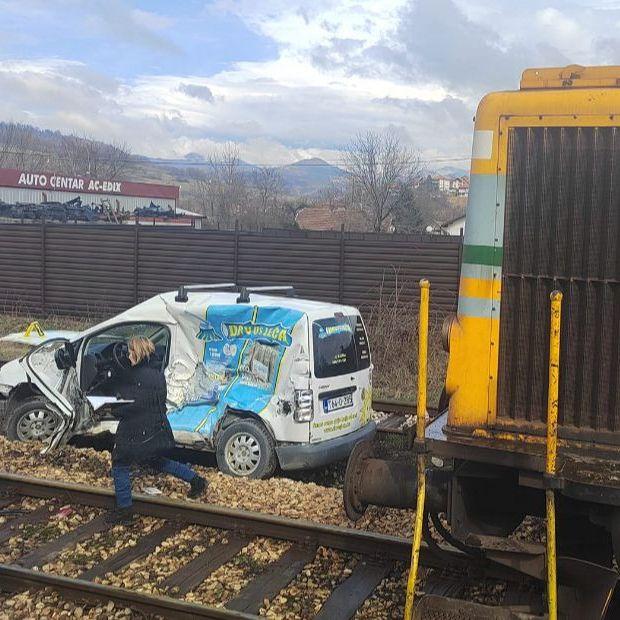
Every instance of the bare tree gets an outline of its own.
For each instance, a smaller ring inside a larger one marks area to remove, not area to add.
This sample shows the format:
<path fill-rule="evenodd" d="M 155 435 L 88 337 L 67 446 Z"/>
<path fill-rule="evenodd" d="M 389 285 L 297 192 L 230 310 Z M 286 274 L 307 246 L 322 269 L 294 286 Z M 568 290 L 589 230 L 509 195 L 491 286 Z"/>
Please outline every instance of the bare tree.
<path fill-rule="evenodd" d="M 10 122 L 8 123 L 0 123 L 0 167 L 10 167 L 24 169 L 41 170 L 55 161 L 56 157 L 52 146 L 40 139 L 36 129 L 27 125 Z"/>
<path fill-rule="evenodd" d="M 211 186 L 212 182 L 211 178 L 207 176 L 195 176 L 191 185 L 191 190 L 198 204 L 199 211 L 210 220 L 212 224 L 216 224 L 215 208 L 216 202 L 214 192 Z"/>
<path fill-rule="evenodd" d="M 211 225 L 230 229 L 238 219 L 243 227 L 259 229 L 268 226 L 294 227 L 295 223 L 295 216 L 301 205 L 285 196 L 283 178 L 279 169 L 272 167 L 253 167 L 251 171 L 245 171 L 243 162 L 239 158 L 237 147 L 229 142 L 220 148 L 208 158 L 206 172 L 193 174 L 191 189 L 194 203 L 205 216 Z"/>
<path fill-rule="evenodd" d="M 13 123 L 2 123 L 0 126 L 0 167 L 8 167 L 12 165 L 14 154 L 17 148 L 18 139 L 17 136 L 17 126 Z"/>
<path fill-rule="evenodd" d="M 349 190 L 347 179 L 339 178 L 335 178 L 330 180 L 327 184 L 318 191 L 315 196 L 313 202 L 316 204 L 329 206 L 331 209 L 348 206 L 350 199 L 351 192 Z"/>
<path fill-rule="evenodd" d="M 209 201 L 211 212 L 218 223 L 228 226 L 242 215 L 247 205 L 248 190 L 246 177 L 242 169 L 242 163 L 240 159 L 237 146 L 233 143 L 226 143 L 208 158 L 208 168 L 206 178 L 202 184 L 203 197 Z"/>
<path fill-rule="evenodd" d="M 404 209 L 414 209 L 415 205 L 408 200 L 414 195 L 409 190 L 404 195 L 402 191 L 413 186 L 422 172 L 418 155 L 401 145 L 397 136 L 391 132 L 381 133 L 369 131 L 364 134 L 358 134 L 345 152 L 345 167 L 351 178 L 353 195 L 358 196 L 375 232 L 388 229 L 397 214 Z"/>
<path fill-rule="evenodd" d="M 252 175 L 253 188 L 255 196 L 255 206 L 254 210 L 256 227 L 261 227 L 271 223 L 276 223 L 280 219 L 279 215 L 280 207 L 279 201 L 283 190 L 283 180 L 280 171 L 272 167 L 259 167 L 253 170 Z"/>
<path fill-rule="evenodd" d="M 84 175 L 114 180 L 123 175 L 131 165 L 131 154 L 127 145 L 123 143 L 116 143 L 108 144 L 94 140 L 86 136 L 73 135 L 63 136 L 60 145 L 60 161 L 63 172 L 75 175 Z"/>

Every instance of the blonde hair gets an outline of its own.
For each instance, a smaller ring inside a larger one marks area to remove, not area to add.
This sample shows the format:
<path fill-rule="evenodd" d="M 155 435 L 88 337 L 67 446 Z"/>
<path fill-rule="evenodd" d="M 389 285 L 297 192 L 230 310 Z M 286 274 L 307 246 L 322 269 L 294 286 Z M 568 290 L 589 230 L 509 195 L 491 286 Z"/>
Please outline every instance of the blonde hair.
<path fill-rule="evenodd" d="M 155 350 L 155 346 L 151 340 L 145 337 L 134 337 L 129 340 L 128 346 L 129 354 L 129 359 L 132 365 L 134 366 L 138 364 L 146 358 L 148 360 Z"/>

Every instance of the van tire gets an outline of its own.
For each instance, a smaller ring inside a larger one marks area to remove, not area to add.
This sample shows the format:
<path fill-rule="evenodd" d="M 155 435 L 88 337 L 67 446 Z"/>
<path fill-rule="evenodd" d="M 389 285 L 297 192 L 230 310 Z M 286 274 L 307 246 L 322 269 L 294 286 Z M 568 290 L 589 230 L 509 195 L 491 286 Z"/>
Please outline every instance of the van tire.
<path fill-rule="evenodd" d="M 232 476 L 262 479 L 272 476 L 276 469 L 277 463 L 274 440 L 267 430 L 259 421 L 251 419 L 240 419 L 227 426 L 219 435 L 216 448 L 216 458 L 219 471 Z M 257 462 L 253 463 L 253 455 L 257 457 Z M 243 472 L 247 469 L 247 473 Z"/>
<path fill-rule="evenodd" d="M 6 435 L 8 439 L 15 441 L 35 440 L 44 441 L 54 434 L 54 433 L 62 423 L 62 420 L 58 413 L 51 408 L 49 402 L 44 398 L 40 396 L 36 396 L 27 399 L 17 405 L 8 413 L 6 421 Z M 38 423 L 33 417 L 38 413 L 42 414 Z M 29 432 L 33 435 L 28 438 L 23 433 Z M 27 421 L 30 416 L 30 425 Z M 40 437 L 35 436 L 39 433 L 41 433 Z"/>

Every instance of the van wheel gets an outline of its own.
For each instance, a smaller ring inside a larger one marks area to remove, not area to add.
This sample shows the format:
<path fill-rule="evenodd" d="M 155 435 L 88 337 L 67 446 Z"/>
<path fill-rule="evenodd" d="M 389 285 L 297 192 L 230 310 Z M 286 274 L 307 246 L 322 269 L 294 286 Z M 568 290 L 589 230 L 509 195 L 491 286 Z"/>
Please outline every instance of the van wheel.
<path fill-rule="evenodd" d="M 216 456 L 218 467 L 222 472 L 232 476 L 254 478 L 268 478 L 274 473 L 277 463 L 273 438 L 264 427 L 258 421 L 250 419 L 243 419 L 233 423 L 222 431 L 217 441 Z"/>
<path fill-rule="evenodd" d="M 8 416 L 6 427 L 7 439 L 21 441 L 46 441 L 50 439 L 63 423 L 61 416 L 50 408 L 48 401 L 41 397 L 34 397 L 26 400 L 14 408 Z"/>

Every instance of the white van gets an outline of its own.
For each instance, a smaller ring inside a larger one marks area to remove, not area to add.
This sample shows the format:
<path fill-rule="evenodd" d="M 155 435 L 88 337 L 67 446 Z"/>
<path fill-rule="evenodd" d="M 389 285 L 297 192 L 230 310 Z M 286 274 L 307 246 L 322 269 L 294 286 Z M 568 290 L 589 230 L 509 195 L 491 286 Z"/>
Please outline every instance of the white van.
<path fill-rule="evenodd" d="M 62 445 L 75 434 L 93 434 L 117 428 L 112 413 L 116 396 L 106 387 L 121 362 L 128 338 L 145 335 L 155 343 L 156 352 L 149 362 L 164 371 L 168 387 L 168 416 L 178 445 L 216 452 L 218 466 L 224 473 L 259 478 L 270 476 L 278 465 L 285 470 L 317 467 L 346 457 L 358 441 L 373 438 L 376 424 L 370 420 L 372 364 L 367 336 L 359 311 L 352 307 L 291 297 L 291 287 L 238 288 L 234 285 L 194 285 L 156 296 L 85 331 L 47 340 L 24 357 L 0 367 L 0 399 L 5 399 L 4 428 L 8 437 L 17 440 L 43 439 L 49 449 Z"/>

